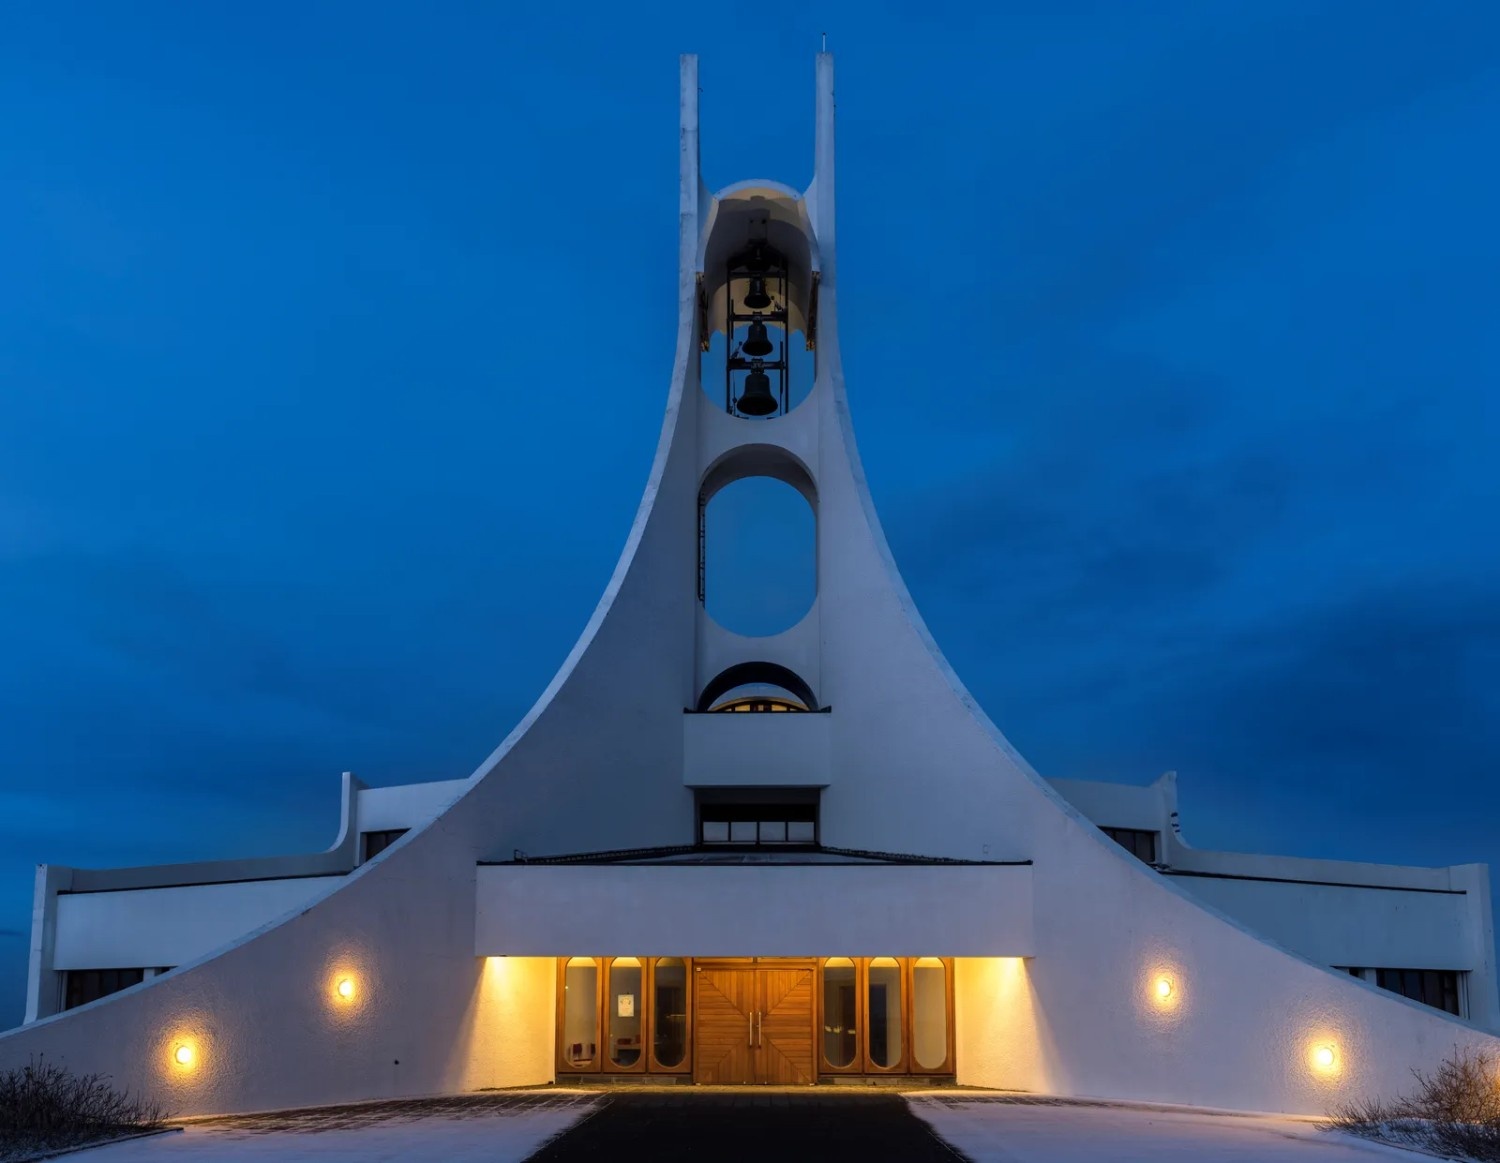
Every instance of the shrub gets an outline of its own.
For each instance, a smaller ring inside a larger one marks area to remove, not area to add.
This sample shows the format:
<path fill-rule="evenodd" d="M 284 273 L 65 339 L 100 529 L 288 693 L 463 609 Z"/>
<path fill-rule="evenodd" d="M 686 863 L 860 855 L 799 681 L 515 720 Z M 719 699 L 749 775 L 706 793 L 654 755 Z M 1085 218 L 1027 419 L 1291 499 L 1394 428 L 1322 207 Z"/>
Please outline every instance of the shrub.
<path fill-rule="evenodd" d="M 1417 1085 L 1414 1093 L 1388 1101 L 1364 1099 L 1345 1104 L 1332 1112 L 1328 1127 L 1399 1145 L 1416 1147 L 1435 1153 L 1462 1156 L 1485 1163 L 1500 1163 L 1500 1059 L 1488 1051 L 1458 1048 L 1430 1074 L 1413 1069 Z"/>
<path fill-rule="evenodd" d="M 37 1058 L 25 1066 L 0 1072 L 0 1159 L 47 1148 L 67 1146 L 134 1131 L 155 1130 L 163 1125 L 166 1115 L 157 1104 L 131 1097 L 127 1091 L 116 1091 L 102 1075 L 74 1075 L 66 1069 Z"/>

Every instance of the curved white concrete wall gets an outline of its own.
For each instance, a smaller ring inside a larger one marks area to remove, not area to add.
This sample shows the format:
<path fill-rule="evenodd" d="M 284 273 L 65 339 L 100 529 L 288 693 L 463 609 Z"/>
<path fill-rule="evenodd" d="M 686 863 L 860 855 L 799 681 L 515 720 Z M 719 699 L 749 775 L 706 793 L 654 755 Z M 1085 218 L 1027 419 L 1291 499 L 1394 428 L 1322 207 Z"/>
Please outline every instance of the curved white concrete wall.
<path fill-rule="evenodd" d="M 310 877 L 303 878 L 61 895 L 57 901 L 56 934 L 52 968 L 56 970 L 123 967 L 173 967 L 191 962 L 307 904 L 337 884 L 340 878 Z"/>
<path fill-rule="evenodd" d="M 192 966 L 95 1004 L 0 1036 L 0 1067 L 39 1053 L 159 1095 L 180 1114 L 433 1092 L 551 1077 L 552 986 L 533 962 L 509 974 L 476 956 L 476 860 L 686 843 L 693 834 L 681 710 L 696 697 L 698 638 L 696 519 L 703 463 L 698 440 L 707 405 L 697 382 L 695 258 L 710 205 L 698 176 L 696 63 L 684 61 L 678 347 L 666 420 L 645 496 L 620 563 L 582 638 L 541 699 L 450 808 L 302 909 Z M 1123 853 L 1025 764 L 969 697 L 931 642 L 891 561 L 856 455 L 838 358 L 831 58 L 820 56 L 817 173 L 806 203 L 821 266 L 817 386 L 799 411 L 815 419 L 816 446 L 802 450 L 818 485 L 819 700 L 836 708 L 828 720 L 831 777 L 822 801 L 825 844 L 972 859 L 1031 860 L 1034 957 L 961 963 L 960 1080 L 981 1084 L 1265 1110 L 1320 1112 L 1337 1097 L 1404 1089 L 1412 1066 L 1430 1068 L 1457 1043 L 1500 1045 L 1462 1023 L 1306 962 L 1234 924 Z M 200 1051 L 193 1069 L 175 1066 L 171 1050 L 189 1042 Z M 1169 1005 L 1155 1005 L 1150 984 L 1164 974 L 1174 983 Z M 358 980 L 356 997 L 343 1003 L 332 990 L 341 975 Z M 1320 1046 L 1333 1050 L 1334 1068 L 1320 1073 L 1309 1056 Z M 988 902 L 974 902 L 973 924 L 986 924 Z M 691 944 L 694 916 L 681 917 L 683 944 Z M 779 421 L 742 429 L 763 440 Z"/>
<path fill-rule="evenodd" d="M 417 827 L 429 821 L 463 792 L 468 784 L 466 780 L 447 780 L 422 783 L 360 789 L 358 794 L 356 811 L 358 832 L 382 831 Z"/>

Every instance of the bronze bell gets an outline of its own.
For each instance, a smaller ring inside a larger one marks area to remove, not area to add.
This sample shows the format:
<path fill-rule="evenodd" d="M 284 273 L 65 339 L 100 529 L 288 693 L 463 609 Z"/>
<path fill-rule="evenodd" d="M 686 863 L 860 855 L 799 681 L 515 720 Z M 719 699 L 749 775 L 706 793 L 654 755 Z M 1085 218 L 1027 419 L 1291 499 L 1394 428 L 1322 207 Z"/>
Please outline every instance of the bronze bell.
<path fill-rule="evenodd" d="M 762 371 L 757 369 L 751 372 L 746 378 L 743 391 L 736 403 L 736 409 L 744 415 L 760 417 L 769 415 L 779 410 L 779 405 L 770 390 L 770 378 Z"/>
<path fill-rule="evenodd" d="M 766 292 L 764 279 L 758 276 L 750 278 L 750 287 L 742 303 L 748 309 L 757 311 L 767 309 L 771 304 L 771 298 Z"/>
<path fill-rule="evenodd" d="M 748 335 L 742 346 L 742 351 L 745 356 L 758 358 L 769 355 L 773 350 L 773 345 L 769 339 L 766 325 L 758 320 L 750 324 Z"/>

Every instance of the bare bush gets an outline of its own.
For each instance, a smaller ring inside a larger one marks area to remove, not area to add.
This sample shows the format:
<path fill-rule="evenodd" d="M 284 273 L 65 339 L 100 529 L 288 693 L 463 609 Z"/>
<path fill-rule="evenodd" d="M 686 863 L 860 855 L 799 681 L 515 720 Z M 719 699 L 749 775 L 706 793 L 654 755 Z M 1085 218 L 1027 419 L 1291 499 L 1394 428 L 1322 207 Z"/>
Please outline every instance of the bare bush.
<path fill-rule="evenodd" d="M 1431 1073 L 1412 1070 L 1417 1083 L 1414 1093 L 1391 1100 L 1360 1099 L 1334 1109 L 1326 1126 L 1400 1146 L 1411 1146 L 1447 1156 L 1457 1155 L 1483 1163 L 1500 1163 L 1500 1060 L 1490 1051 L 1458 1048 Z"/>
<path fill-rule="evenodd" d="M 126 1133 L 158 1129 L 164 1124 L 166 1114 L 157 1104 L 131 1097 L 127 1091 L 113 1089 L 103 1075 L 74 1075 L 66 1069 L 37 1058 L 22 1067 L 0 1072 L 0 1159 L 24 1157 L 37 1151 L 71 1146 Z"/>

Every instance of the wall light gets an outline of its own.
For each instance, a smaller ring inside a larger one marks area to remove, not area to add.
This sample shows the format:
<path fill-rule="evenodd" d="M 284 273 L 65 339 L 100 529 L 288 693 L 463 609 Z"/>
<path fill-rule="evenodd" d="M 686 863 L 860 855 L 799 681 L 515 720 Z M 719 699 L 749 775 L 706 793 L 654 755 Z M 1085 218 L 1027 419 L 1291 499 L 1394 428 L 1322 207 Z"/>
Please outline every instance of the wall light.
<path fill-rule="evenodd" d="M 1158 999 L 1164 1001 L 1170 998 L 1173 992 L 1173 984 L 1170 978 L 1163 976 L 1157 978 L 1154 985 L 1154 991 Z"/>
<path fill-rule="evenodd" d="M 355 995 L 356 989 L 355 983 L 353 979 L 349 977 L 344 977 L 339 979 L 335 987 L 335 991 L 340 998 L 346 1000 L 352 999 Z"/>
<path fill-rule="evenodd" d="M 1333 1074 L 1339 1071 L 1339 1057 L 1336 1046 L 1330 1043 L 1316 1044 L 1312 1049 L 1309 1056 L 1311 1064 L 1316 1071 L 1325 1074 Z"/>
<path fill-rule="evenodd" d="M 172 1056 L 175 1063 L 180 1067 L 189 1068 L 195 1064 L 196 1054 L 194 1047 L 186 1042 L 176 1045 Z"/>

